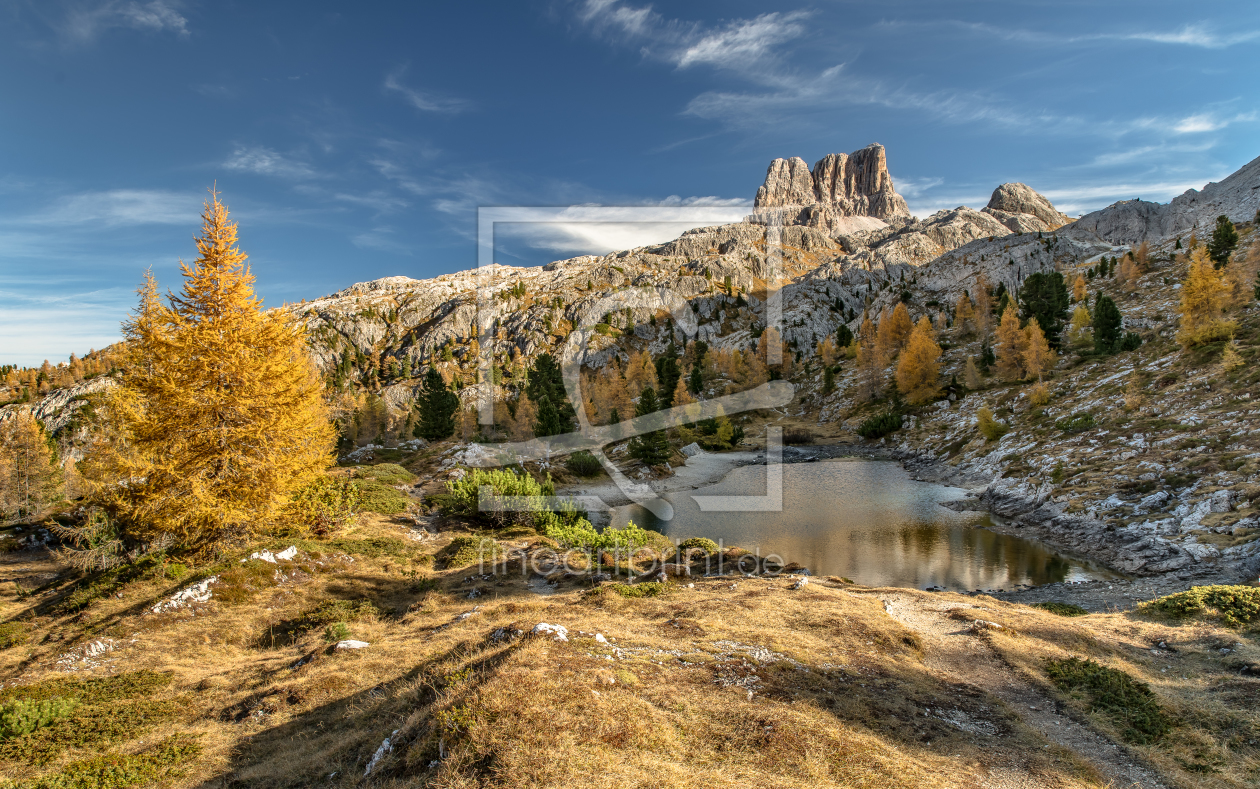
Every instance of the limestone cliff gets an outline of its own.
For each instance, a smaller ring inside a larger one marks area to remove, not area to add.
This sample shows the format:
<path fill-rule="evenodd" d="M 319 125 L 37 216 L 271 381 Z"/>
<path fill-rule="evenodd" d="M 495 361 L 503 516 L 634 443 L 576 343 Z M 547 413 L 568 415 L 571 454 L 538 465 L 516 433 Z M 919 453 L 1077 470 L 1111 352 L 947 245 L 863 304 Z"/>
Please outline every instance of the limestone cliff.
<path fill-rule="evenodd" d="M 909 210 L 903 198 L 897 194 L 887 167 L 886 153 L 882 145 L 873 144 L 851 154 L 836 153 L 827 155 L 810 169 L 802 158 L 775 159 L 768 168 L 764 184 L 758 189 L 754 202 L 753 221 L 803 225 L 816 228 L 830 234 L 874 229 L 895 218 L 910 218 Z"/>

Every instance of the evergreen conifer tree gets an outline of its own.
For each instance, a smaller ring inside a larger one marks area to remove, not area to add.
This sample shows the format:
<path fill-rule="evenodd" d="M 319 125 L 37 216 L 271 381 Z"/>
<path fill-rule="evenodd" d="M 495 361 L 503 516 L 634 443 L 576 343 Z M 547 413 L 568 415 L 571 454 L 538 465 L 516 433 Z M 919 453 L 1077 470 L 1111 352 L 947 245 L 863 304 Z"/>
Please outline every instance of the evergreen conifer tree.
<path fill-rule="evenodd" d="M 1230 256 L 1238 244 L 1239 236 L 1234 225 L 1226 215 L 1219 215 L 1211 239 L 1207 245 L 1208 253 L 1216 269 L 1222 269 L 1228 262 Z"/>
<path fill-rule="evenodd" d="M 1060 335 L 1067 317 L 1070 300 L 1065 280 L 1062 274 L 1056 271 L 1050 272 L 1035 272 L 1026 279 L 1019 292 L 1020 301 L 1023 306 L 1021 317 L 1026 320 L 1036 318 L 1041 330 L 1050 346 L 1056 348 L 1060 346 Z"/>
<path fill-rule="evenodd" d="M 1109 354 L 1115 352 L 1117 344 L 1121 337 L 1122 316 L 1117 306 L 1111 298 L 1099 291 L 1096 296 L 1092 322 L 1094 346 L 1097 353 Z"/>
<path fill-rule="evenodd" d="M 549 433 L 545 435 L 556 435 L 573 431 L 576 425 L 576 412 L 567 395 L 560 366 L 549 353 L 543 353 L 537 357 L 534 364 L 527 373 L 526 395 L 536 404 L 541 414 L 541 400 L 544 396 L 549 399 L 558 416 L 560 429 L 555 433 Z"/>
<path fill-rule="evenodd" d="M 566 432 L 563 427 L 558 410 L 547 395 L 542 395 L 537 402 L 537 420 L 534 426 L 534 432 L 539 437 L 545 437 L 559 435 Z"/>
<path fill-rule="evenodd" d="M 459 397 L 447 387 L 436 367 L 430 366 L 421 385 L 416 405 L 419 411 L 419 421 L 414 430 L 414 435 L 429 441 L 443 440 L 454 434 L 456 426 L 455 415 L 459 407 Z"/>
<path fill-rule="evenodd" d="M 642 434 L 631 440 L 629 450 L 631 456 L 642 461 L 647 465 L 656 466 L 667 462 L 671 453 L 666 434 L 663 429 Z M 648 387 L 642 391 L 635 413 L 636 418 L 657 412 L 660 408 L 655 389 Z"/>
<path fill-rule="evenodd" d="M 703 387 L 703 378 L 700 364 L 698 362 L 692 366 L 688 381 L 688 388 L 692 394 L 699 394 Z"/>

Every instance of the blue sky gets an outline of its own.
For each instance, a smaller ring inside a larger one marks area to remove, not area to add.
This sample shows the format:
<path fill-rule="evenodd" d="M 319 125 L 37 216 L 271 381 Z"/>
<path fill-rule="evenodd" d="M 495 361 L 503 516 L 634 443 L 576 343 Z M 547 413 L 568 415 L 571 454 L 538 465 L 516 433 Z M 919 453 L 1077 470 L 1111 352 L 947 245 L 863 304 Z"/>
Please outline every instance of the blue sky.
<path fill-rule="evenodd" d="M 477 205 L 710 205 L 733 218 L 744 214 L 771 158 L 798 155 L 812 163 L 826 154 L 883 142 L 897 187 L 918 216 L 962 204 L 981 207 L 999 182 L 1025 181 L 1072 215 L 1134 197 L 1162 200 L 1226 175 L 1260 154 L 1260 4 L 1249 2 L 710 2 L 655 4 L 601 0 L 445 4 L 144 0 L 0 0 L 0 361 L 34 364 L 112 342 L 146 267 L 166 286 L 178 287 L 177 260 L 190 257 L 204 190 L 215 181 L 242 227 L 242 240 L 268 305 L 324 295 L 359 281 L 399 274 L 420 278 L 474 266 Z M 504 233 L 498 262 L 525 265 L 663 239 L 678 228 L 560 226 Z"/>

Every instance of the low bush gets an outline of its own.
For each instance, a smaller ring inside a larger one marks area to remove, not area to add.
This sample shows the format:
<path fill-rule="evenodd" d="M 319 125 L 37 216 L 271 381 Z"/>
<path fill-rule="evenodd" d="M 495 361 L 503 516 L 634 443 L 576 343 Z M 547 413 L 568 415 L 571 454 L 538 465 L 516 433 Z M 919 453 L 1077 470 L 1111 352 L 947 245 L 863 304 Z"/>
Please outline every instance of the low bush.
<path fill-rule="evenodd" d="M 622 597 L 632 599 L 661 596 L 666 590 L 666 582 L 655 581 L 635 584 L 626 584 L 622 583 L 614 584 L 609 587 Z"/>
<path fill-rule="evenodd" d="M 25 643 L 29 638 L 29 630 L 28 626 L 21 622 L 13 621 L 0 623 L 0 650 L 8 649 Z"/>
<path fill-rule="evenodd" d="M 684 553 L 690 550 L 701 550 L 707 555 L 712 555 L 719 552 L 719 546 L 712 539 L 695 537 L 682 541 L 679 545 L 679 551 Z"/>
<path fill-rule="evenodd" d="M 407 495 L 385 483 L 372 479 L 360 479 L 353 482 L 358 494 L 360 510 L 374 512 L 385 515 L 395 515 L 405 512 L 410 501 Z"/>
<path fill-rule="evenodd" d="M 469 470 L 462 478 L 450 480 L 446 483 L 448 494 L 440 499 L 439 504 L 448 515 L 458 515 L 490 523 L 500 527 L 523 523 L 534 526 L 537 514 L 545 511 L 544 497 L 554 495 L 554 487 L 550 482 L 540 483 L 527 473 L 517 473 L 510 469 L 474 469 Z M 484 487 L 490 489 L 483 509 L 480 491 Z"/>
<path fill-rule="evenodd" d="M 176 734 L 159 741 L 151 750 L 137 754 L 106 754 L 72 762 L 60 770 L 32 781 L 21 784 L 24 789 L 125 789 L 184 776 L 183 766 L 200 755 L 203 749 L 192 735 Z"/>
<path fill-rule="evenodd" d="M 1064 432 L 1071 433 L 1081 432 L 1093 428 L 1096 423 L 1093 415 L 1089 413 L 1083 413 L 1073 415 L 1059 419 L 1055 422 L 1055 426 Z"/>
<path fill-rule="evenodd" d="M 869 439 L 879 438 L 901 429 L 903 422 L 901 414 L 893 412 L 889 412 L 867 418 L 859 425 L 857 432 L 862 438 Z"/>
<path fill-rule="evenodd" d="M 1093 661 L 1072 658 L 1046 661 L 1045 670 L 1050 679 L 1060 688 L 1079 698 L 1080 693 L 1088 694 L 1090 709 L 1101 714 L 1117 726 L 1126 741 L 1138 744 L 1148 744 L 1162 738 L 1171 728 L 1172 722 L 1159 706 L 1156 697 L 1147 685 L 1124 672 L 1104 666 Z"/>
<path fill-rule="evenodd" d="M 591 452 L 581 451 L 572 454 L 565 461 L 566 468 L 572 473 L 581 477 L 592 477 L 601 473 L 602 469 L 601 463 Z"/>
<path fill-rule="evenodd" d="M 75 700 L 61 697 L 54 697 L 49 699 L 35 700 L 16 700 L 0 706 L 0 741 L 29 734 L 57 720 L 68 716 L 78 704 Z"/>
<path fill-rule="evenodd" d="M 357 467 L 354 472 L 357 478 L 375 480 L 388 485 L 402 485 L 414 483 L 418 477 L 403 467 L 393 463 L 382 463 L 378 465 Z"/>
<path fill-rule="evenodd" d="M 492 538 L 480 536 L 463 536 L 454 538 L 438 555 L 438 559 L 443 560 L 446 569 L 458 569 L 477 563 L 487 563 L 492 564 L 502 555 L 502 550 L 498 543 Z"/>
<path fill-rule="evenodd" d="M 1046 602 L 1033 603 L 1033 607 L 1042 609 L 1061 616 L 1072 617 L 1088 615 L 1090 612 L 1082 607 L 1074 604 L 1046 601 Z"/>
<path fill-rule="evenodd" d="M 1237 585 L 1216 585 L 1197 587 L 1140 604 L 1139 610 L 1149 613 L 1155 613 L 1177 618 L 1183 618 L 1201 615 L 1235 628 L 1260 622 L 1260 588 Z"/>

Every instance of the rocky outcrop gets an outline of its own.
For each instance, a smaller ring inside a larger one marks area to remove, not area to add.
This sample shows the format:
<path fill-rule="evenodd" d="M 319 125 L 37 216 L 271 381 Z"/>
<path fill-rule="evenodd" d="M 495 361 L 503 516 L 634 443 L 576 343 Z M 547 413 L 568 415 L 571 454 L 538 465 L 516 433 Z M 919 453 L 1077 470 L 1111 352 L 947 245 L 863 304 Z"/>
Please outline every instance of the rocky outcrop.
<path fill-rule="evenodd" d="M 1060 212 L 1043 196 L 1022 183 L 1008 183 L 1000 186 L 994 191 L 988 204 L 982 211 L 993 216 L 1012 233 L 1023 233 L 1054 230 L 1071 222 L 1070 218 Z"/>
<path fill-rule="evenodd" d="M 1200 235 L 1210 232 L 1218 216 L 1225 215 L 1235 222 L 1252 221 L 1260 209 L 1260 158 L 1256 158 L 1220 183 L 1209 183 L 1201 190 L 1190 189 L 1167 204 L 1138 200 L 1122 201 L 1084 216 L 1063 230 L 1071 237 L 1097 239 L 1118 245 L 1132 245 L 1185 234 L 1197 230 Z"/>
<path fill-rule="evenodd" d="M 829 154 L 809 169 L 802 158 L 775 159 L 768 168 L 765 181 L 755 194 L 753 222 L 811 226 L 831 235 L 876 229 L 883 223 L 898 217 L 909 218 L 909 210 L 903 198 L 897 194 L 887 167 L 886 154 L 882 145 L 873 144 L 851 154 Z"/>

